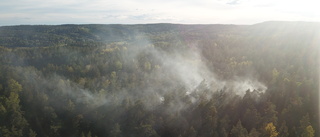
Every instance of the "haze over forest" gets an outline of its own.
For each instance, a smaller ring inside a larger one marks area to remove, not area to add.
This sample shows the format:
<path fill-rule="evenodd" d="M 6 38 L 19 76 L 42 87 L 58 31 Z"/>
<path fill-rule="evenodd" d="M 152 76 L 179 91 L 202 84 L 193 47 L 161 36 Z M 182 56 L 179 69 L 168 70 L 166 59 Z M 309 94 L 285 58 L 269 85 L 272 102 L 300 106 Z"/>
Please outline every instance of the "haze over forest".
<path fill-rule="evenodd" d="M 9 137 L 73 137 L 77 136 L 86 137 L 213 137 L 314 137 L 319 136 L 319 71 L 320 23 L 304 22 L 273 22 L 260 23 L 252 25 L 192 25 L 163 23 L 159 24 L 148 24 L 126 25 L 116 24 L 108 25 L 98 24 L 76 25 L 72 24 L 60 25 L 34 25 L 0 26 L 0 136 Z"/>

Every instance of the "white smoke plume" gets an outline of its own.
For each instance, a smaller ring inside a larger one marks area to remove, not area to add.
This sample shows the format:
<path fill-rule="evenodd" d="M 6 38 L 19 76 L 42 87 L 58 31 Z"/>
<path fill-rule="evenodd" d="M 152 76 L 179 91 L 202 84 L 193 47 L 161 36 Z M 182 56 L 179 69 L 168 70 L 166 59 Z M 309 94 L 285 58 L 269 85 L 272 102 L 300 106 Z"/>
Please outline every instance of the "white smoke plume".
<path fill-rule="evenodd" d="M 143 43 L 150 46 L 131 47 L 133 48 L 128 47 L 128 53 L 130 54 L 123 56 L 124 60 L 131 60 L 131 63 L 139 60 L 138 58 L 140 54 L 147 54 L 158 63 L 151 66 L 154 69 L 142 80 L 147 84 L 134 91 L 130 91 L 130 89 L 121 89 L 117 91 L 108 92 L 103 89 L 96 91 L 92 91 L 81 86 L 75 82 L 68 80 L 68 78 L 55 74 L 44 77 L 40 72 L 35 72 L 33 69 L 21 68 L 17 70 L 21 75 L 28 79 L 30 84 L 33 84 L 41 88 L 52 90 L 55 94 L 60 94 L 63 96 L 69 96 L 77 103 L 90 104 L 90 107 L 99 107 L 103 105 L 110 105 L 121 104 L 125 99 L 129 99 L 133 101 L 141 100 L 146 108 L 152 110 L 162 105 L 166 105 L 168 110 L 180 111 L 188 107 L 188 105 L 196 103 L 204 99 L 209 100 L 211 99 L 213 94 L 218 91 L 231 92 L 242 97 L 244 96 L 247 90 L 263 93 L 267 90 L 266 86 L 255 79 L 251 78 L 240 78 L 229 80 L 222 80 L 218 78 L 213 71 L 208 68 L 205 63 L 205 59 L 201 56 L 200 51 L 196 48 L 191 48 L 172 51 L 168 52 L 160 49 L 147 42 Z"/>

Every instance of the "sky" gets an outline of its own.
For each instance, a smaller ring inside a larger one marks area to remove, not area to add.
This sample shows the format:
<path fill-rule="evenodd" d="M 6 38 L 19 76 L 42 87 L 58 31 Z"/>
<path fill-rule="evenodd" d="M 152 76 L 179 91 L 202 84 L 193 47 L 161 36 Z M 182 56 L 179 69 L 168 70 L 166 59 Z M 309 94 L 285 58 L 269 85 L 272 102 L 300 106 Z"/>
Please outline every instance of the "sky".
<path fill-rule="evenodd" d="M 0 26 L 11 25 L 46 25 L 69 24 L 136 24 L 159 23 L 199 24 L 251 24 L 260 23 L 266 21 L 297 21 L 320 22 L 320 0 L 0 0 Z"/>

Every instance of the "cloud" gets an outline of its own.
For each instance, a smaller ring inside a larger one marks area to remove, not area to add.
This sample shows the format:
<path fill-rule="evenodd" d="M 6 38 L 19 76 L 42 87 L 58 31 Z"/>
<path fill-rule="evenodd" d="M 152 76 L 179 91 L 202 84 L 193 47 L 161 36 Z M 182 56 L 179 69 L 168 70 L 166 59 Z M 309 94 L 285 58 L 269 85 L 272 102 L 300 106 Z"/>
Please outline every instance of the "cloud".
<path fill-rule="evenodd" d="M 234 0 L 229 2 L 226 4 L 232 5 L 236 5 L 240 4 L 240 0 Z"/>
<path fill-rule="evenodd" d="M 290 20 L 294 19 L 301 20 L 320 21 L 320 16 L 316 11 L 315 0 L 300 1 L 290 1 L 286 0 L 282 1 L 248 0 L 219 0 L 209 1 L 177 0 L 171 1 L 167 0 L 163 1 L 157 0 L 148 1 L 140 0 L 120 0 L 116 1 L 94 0 L 55 0 L 51 1 L 31 0 L 17 0 L 13 1 L 4 1 L 0 6 L 0 19 L 6 21 L 0 23 L 0 25 L 11 24 L 11 25 L 20 24 L 40 24 L 44 23 L 49 24 L 78 23 L 123 23 L 127 24 L 144 23 L 159 23 L 163 22 L 178 23 L 195 23 L 199 24 L 226 23 L 231 24 L 255 23 L 264 21 L 277 19 Z M 32 19 L 27 21 L 22 18 L 29 18 Z M 294 16 L 294 18 L 286 18 L 289 16 Z M 8 15 L 16 17 L 14 19 Z M 266 14 L 269 16 L 260 16 Z M 109 18 L 113 16 L 117 18 Z"/>

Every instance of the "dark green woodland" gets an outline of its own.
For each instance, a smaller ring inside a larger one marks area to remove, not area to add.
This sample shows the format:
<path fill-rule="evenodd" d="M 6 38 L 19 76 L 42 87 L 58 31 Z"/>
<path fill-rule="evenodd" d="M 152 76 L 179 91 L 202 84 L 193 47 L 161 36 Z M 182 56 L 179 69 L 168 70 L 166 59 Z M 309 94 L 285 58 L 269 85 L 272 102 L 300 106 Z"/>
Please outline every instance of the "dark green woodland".
<path fill-rule="evenodd" d="M 174 24 L 100 25 L 96 24 L 86 25 L 36 25 L 4 26 L 0 27 L 0 137 L 7 137 L 192 137 L 319 137 L 319 69 L 320 23 L 296 22 L 265 22 L 260 24 L 248 25 L 190 25 Z"/>

